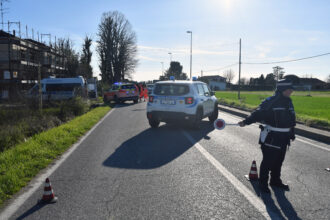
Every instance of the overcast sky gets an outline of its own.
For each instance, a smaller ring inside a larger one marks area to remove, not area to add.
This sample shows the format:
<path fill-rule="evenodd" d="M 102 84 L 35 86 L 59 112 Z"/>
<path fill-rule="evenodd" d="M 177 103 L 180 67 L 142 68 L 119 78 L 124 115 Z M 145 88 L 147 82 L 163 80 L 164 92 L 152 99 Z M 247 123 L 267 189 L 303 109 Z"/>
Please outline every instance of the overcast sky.
<path fill-rule="evenodd" d="M 134 81 L 158 79 L 162 69 L 162 61 L 166 70 L 169 66 L 170 58 L 172 52 L 172 61 L 179 61 L 183 66 L 183 71 L 189 75 L 190 67 L 190 35 L 185 32 L 191 30 L 193 41 L 192 76 L 198 76 L 203 69 L 205 75 L 220 75 L 229 68 L 223 68 L 229 65 L 238 63 L 239 51 L 239 39 L 242 38 L 242 63 L 254 62 L 258 63 L 289 60 L 302 58 L 330 52 L 330 0 L 271 0 L 267 1 L 263 0 L 92 0 L 10 0 L 9 4 L 4 2 L 4 7 L 8 9 L 4 15 L 4 21 L 22 21 L 22 33 L 25 34 L 25 26 L 28 25 L 30 38 L 32 27 L 35 32 L 50 33 L 53 37 L 70 37 L 74 42 L 77 50 L 81 50 L 83 39 L 86 34 L 97 40 L 97 32 L 102 13 L 116 10 L 124 14 L 131 24 L 137 36 L 139 66 L 133 76 Z M 330 74 L 330 55 L 289 63 L 260 65 L 242 64 L 242 77 L 255 77 L 272 72 L 272 67 L 278 65 L 284 67 L 286 74 L 295 74 L 301 77 L 308 75 L 323 80 Z M 94 75 L 99 75 L 98 58 L 95 51 L 93 57 L 93 65 Z M 238 64 L 230 67 L 235 73 L 237 82 L 238 70 Z"/>

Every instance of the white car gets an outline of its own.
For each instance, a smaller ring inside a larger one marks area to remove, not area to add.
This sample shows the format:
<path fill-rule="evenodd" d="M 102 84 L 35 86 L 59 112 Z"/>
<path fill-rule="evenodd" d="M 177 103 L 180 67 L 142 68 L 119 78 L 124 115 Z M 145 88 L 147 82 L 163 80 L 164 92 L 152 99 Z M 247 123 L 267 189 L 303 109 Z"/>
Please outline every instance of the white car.
<path fill-rule="evenodd" d="M 149 93 L 151 93 L 152 89 L 153 91 L 154 85 L 155 84 L 148 84 L 146 85 Z"/>
<path fill-rule="evenodd" d="M 206 117 L 213 123 L 218 117 L 218 102 L 214 94 L 205 83 L 198 81 L 169 80 L 171 81 L 163 81 L 155 83 L 154 89 L 149 96 L 149 100 L 147 106 L 147 116 L 149 123 L 152 128 L 157 128 L 160 122 L 167 122 L 165 123 L 181 121 L 188 122 L 195 128 L 199 128 L 202 119 Z"/>

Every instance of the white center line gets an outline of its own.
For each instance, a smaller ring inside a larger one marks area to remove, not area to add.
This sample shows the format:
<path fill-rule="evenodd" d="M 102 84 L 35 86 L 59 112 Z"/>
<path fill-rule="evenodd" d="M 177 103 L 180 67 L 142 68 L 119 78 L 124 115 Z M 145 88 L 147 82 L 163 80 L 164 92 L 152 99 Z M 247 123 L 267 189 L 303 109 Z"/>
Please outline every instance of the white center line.
<path fill-rule="evenodd" d="M 308 144 L 323 150 L 330 152 L 330 148 L 325 147 L 318 145 L 315 144 L 308 141 L 306 141 L 300 138 L 296 138 L 296 140 L 297 140 L 304 143 Z"/>
<path fill-rule="evenodd" d="M 277 213 L 271 212 L 269 209 L 267 212 L 267 209 L 265 205 L 261 199 L 252 192 L 242 183 L 231 173 L 218 161 L 209 153 L 185 131 L 182 131 L 183 133 L 186 137 L 200 152 L 225 178 L 247 199 L 250 203 L 252 205 L 267 219 L 281 219 L 280 216 L 279 217 Z"/>

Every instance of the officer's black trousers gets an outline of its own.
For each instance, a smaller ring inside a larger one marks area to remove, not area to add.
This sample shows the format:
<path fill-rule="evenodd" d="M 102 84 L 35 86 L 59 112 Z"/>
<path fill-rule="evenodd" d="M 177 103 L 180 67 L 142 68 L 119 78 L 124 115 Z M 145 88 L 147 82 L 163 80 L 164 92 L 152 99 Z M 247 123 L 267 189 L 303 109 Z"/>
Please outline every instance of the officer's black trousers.
<path fill-rule="evenodd" d="M 263 155 L 263 159 L 260 166 L 260 178 L 259 180 L 261 184 L 268 184 L 269 171 L 270 173 L 271 171 L 271 182 L 276 183 L 282 182 L 280 178 L 281 174 L 281 168 L 285 157 L 286 151 L 286 146 L 282 147 L 279 149 L 273 147 L 267 146 L 263 144 L 261 147 Z"/>

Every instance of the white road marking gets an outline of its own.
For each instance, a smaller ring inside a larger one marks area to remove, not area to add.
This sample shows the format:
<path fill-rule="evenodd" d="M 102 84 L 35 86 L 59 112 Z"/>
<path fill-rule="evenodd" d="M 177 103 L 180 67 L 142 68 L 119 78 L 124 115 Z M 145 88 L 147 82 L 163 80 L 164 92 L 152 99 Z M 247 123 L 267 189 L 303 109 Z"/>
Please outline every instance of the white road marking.
<path fill-rule="evenodd" d="M 0 213 L 0 220 L 5 219 L 9 219 L 20 207 L 44 182 L 47 177 L 51 176 L 52 173 L 71 155 L 88 136 L 114 111 L 114 107 L 96 124 L 76 143 L 66 152 L 63 154 L 59 160 L 55 161 L 55 164 L 48 167 L 46 171 L 47 172 L 40 175 L 40 176 L 30 182 L 27 187 L 23 188 L 28 190 L 27 191 L 20 195 L 12 201 L 10 201 L 10 204 L 4 209 L 2 213 Z M 39 193 L 42 195 L 42 192 Z"/>
<path fill-rule="evenodd" d="M 200 152 L 225 178 L 247 199 L 250 203 L 252 205 L 267 219 L 279 219 L 281 218 L 277 214 L 270 211 L 267 211 L 267 209 L 265 205 L 260 198 L 253 193 L 231 173 L 218 161 L 209 153 L 185 131 L 182 131 L 183 133 L 186 137 Z"/>
<path fill-rule="evenodd" d="M 304 140 L 300 138 L 297 138 L 295 139 L 306 144 L 308 144 L 318 148 L 322 150 L 324 150 L 330 152 L 330 148 L 325 147 L 320 145 L 315 144 L 308 141 Z M 224 112 L 227 115 L 225 116 L 229 116 L 230 117 L 238 120 L 240 121 L 244 118 L 239 118 L 241 117 L 231 115 L 230 113 Z M 250 124 L 252 125 L 248 125 L 250 126 L 259 127 L 259 124 Z M 302 136 L 298 135 L 296 136 L 300 136 L 300 137 Z"/>
<path fill-rule="evenodd" d="M 304 143 L 311 145 L 320 149 L 330 152 L 330 148 L 328 148 L 318 145 L 315 144 L 304 140 L 300 138 L 296 138 L 296 140 L 297 140 Z"/>

